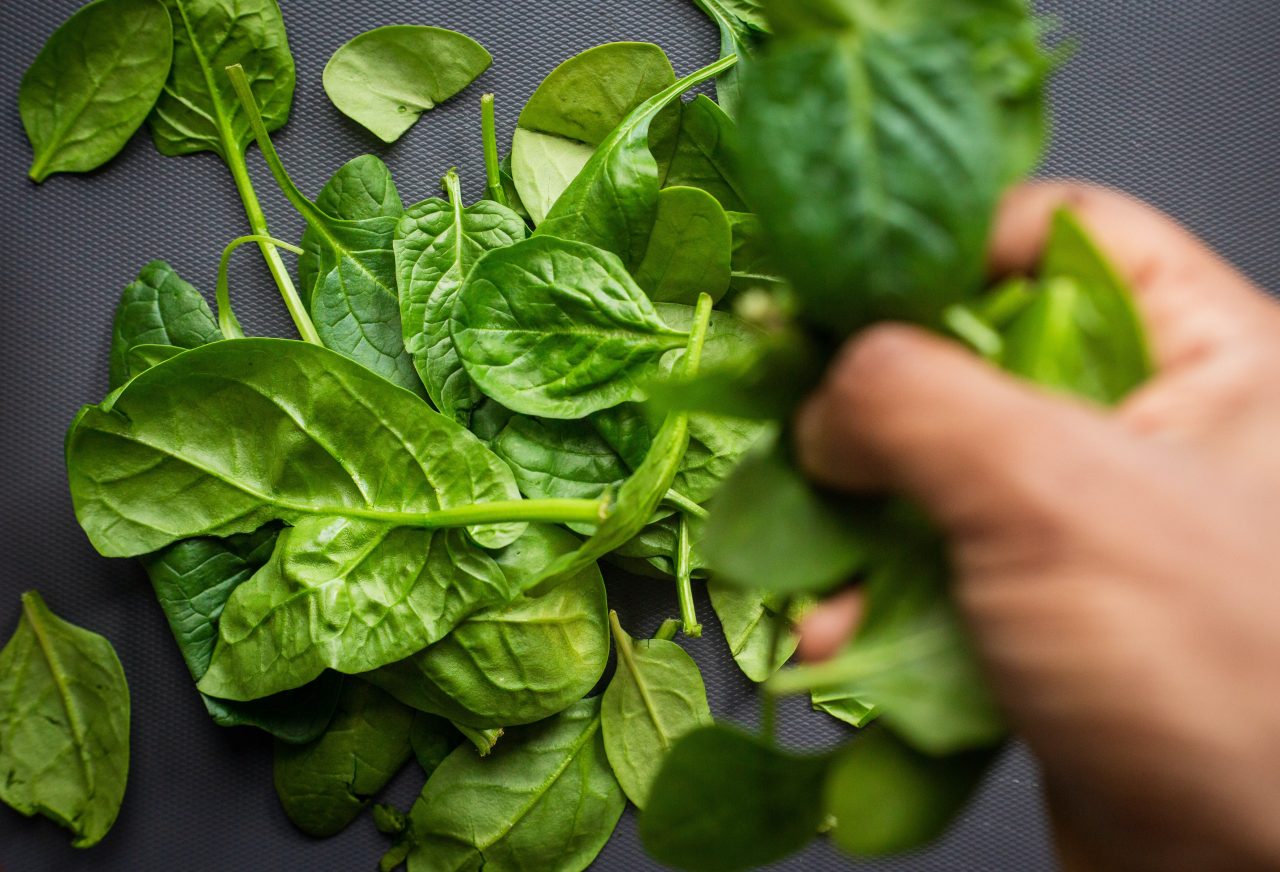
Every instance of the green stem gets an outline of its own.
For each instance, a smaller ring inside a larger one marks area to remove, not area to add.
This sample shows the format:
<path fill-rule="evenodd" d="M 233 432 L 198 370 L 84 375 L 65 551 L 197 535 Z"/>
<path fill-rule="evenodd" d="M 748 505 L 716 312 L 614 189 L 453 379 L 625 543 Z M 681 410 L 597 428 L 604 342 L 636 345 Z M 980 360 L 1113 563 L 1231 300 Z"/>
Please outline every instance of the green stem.
<path fill-rule="evenodd" d="M 699 294 L 695 310 L 691 332 L 684 356 L 682 374 L 684 378 L 695 378 L 700 368 L 703 351 L 708 332 L 711 313 L 714 304 L 712 299 L 707 293 Z"/>
<path fill-rule="evenodd" d="M 345 508 L 335 508 L 329 513 L 345 517 L 384 521 L 391 524 L 429 529 L 453 528 L 487 524 L 516 522 L 571 523 L 600 524 L 606 512 L 604 500 L 545 499 L 498 501 L 444 509 L 423 513 L 391 512 Z"/>
<path fill-rule="evenodd" d="M 942 316 L 943 323 L 955 338 L 959 339 L 988 360 L 998 360 L 1003 353 L 1003 340 L 999 333 L 969 308 L 962 305 L 952 305 L 945 309 Z"/>
<path fill-rule="evenodd" d="M 486 192 L 487 198 L 504 206 L 509 206 L 501 180 L 500 162 L 497 145 L 494 94 L 490 93 L 481 97 L 482 121 L 482 134 L 487 185 Z"/>
<path fill-rule="evenodd" d="M 700 638 L 702 634 L 702 625 L 698 622 L 692 589 L 691 548 L 687 515 L 681 514 L 679 520 L 676 553 L 676 572 L 680 611 L 684 634 L 691 638 Z"/>
<path fill-rule="evenodd" d="M 236 238 L 224 248 L 219 264 L 216 295 L 218 324 L 224 337 L 228 339 L 244 338 L 243 330 L 233 311 L 230 299 L 228 272 L 231 255 L 241 246 L 248 243 L 256 243 L 284 249 L 298 255 L 303 253 L 301 248 L 275 238 L 253 234 Z M 321 344 L 317 332 L 291 284 L 283 299 L 298 330 L 303 339 L 314 344 Z"/>
<path fill-rule="evenodd" d="M 670 489 L 663 497 L 663 501 L 690 516 L 705 520 L 709 517 L 709 512 L 701 506 L 674 489 Z"/>
<path fill-rule="evenodd" d="M 652 638 L 656 640 L 665 641 L 673 641 L 677 632 L 680 628 L 681 622 L 676 619 L 666 619 Z"/>

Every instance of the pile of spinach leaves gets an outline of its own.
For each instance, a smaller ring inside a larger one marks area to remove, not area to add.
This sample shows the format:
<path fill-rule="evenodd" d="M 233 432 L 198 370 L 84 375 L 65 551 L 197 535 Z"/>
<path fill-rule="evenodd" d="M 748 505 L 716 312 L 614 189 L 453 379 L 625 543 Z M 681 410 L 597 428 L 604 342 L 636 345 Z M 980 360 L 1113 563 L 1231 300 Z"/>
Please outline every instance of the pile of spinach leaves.
<path fill-rule="evenodd" d="M 951 334 L 1018 375 L 1107 404 L 1145 379 L 1149 360 L 1128 292 L 1069 214 L 1058 217 L 1040 274 L 990 288 L 983 260 L 999 195 L 1036 165 L 1046 136 L 1042 91 L 1052 64 L 1026 0 L 694 0 L 721 30 L 721 60 L 681 78 L 657 45 L 613 42 L 572 57 L 550 74 L 523 108 L 506 158 L 497 141 L 493 94 L 481 99 L 486 197 L 468 204 L 455 169 L 437 194 L 407 206 L 386 165 L 372 153 L 349 160 L 312 199 L 296 186 L 270 137 L 290 113 L 294 65 L 275 0 L 96 0 L 54 36 L 24 83 L 23 114 L 37 152 L 33 177 L 100 164 L 147 116 L 162 153 L 214 152 L 229 165 L 249 226 L 222 254 L 215 310 L 162 260 L 149 263 L 120 299 L 109 360 L 111 394 L 78 414 L 67 437 L 67 472 L 77 519 L 102 555 L 141 558 L 204 703 L 217 724 L 254 726 L 275 736 L 274 782 L 287 816 L 312 836 L 341 832 L 412 758 L 428 778 L 408 813 L 375 805 L 376 824 L 395 839 L 382 867 L 582 870 L 604 846 L 628 800 L 643 809 L 640 832 L 655 858 L 689 870 L 739 870 L 781 859 L 823 831 L 855 855 L 909 850 L 940 834 L 1006 738 L 948 594 L 945 547 L 915 507 L 893 498 L 844 498 L 814 490 L 791 465 L 784 425 L 793 404 L 846 335 L 882 319 L 905 319 Z M 406 133 L 421 112 L 461 91 L 491 60 L 474 40 L 436 28 L 398 25 L 357 36 L 330 61 L 324 82 L 337 107 L 386 142 Z M 65 96 L 77 87 L 51 59 L 114 3 L 152 39 L 131 41 L 123 25 L 98 25 L 134 61 L 169 59 L 164 84 L 90 71 L 140 95 L 106 110 Z M 674 639 L 702 633 L 692 590 L 704 582 L 736 663 L 763 690 L 760 734 L 714 723 L 699 668 Z M 856 639 L 832 662 L 778 672 L 797 645 L 791 627 L 809 604 L 852 577 L 867 588 L 869 611 Z M 226 261 L 245 242 L 261 247 L 301 339 L 247 338 L 233 313 Z M 774 697 L 799 692 L 858 732 L 840 749 L 802 756 L 776 746 Z M 651 588 L 680 614 L 648 639 L 634 639 L 608 607 L 605 581 L 618 569 L 671 581 Z M 296 245 L 271 237 L 245 166 L 250 141 L 307 229 Z M 86 132 L 103 132 L 96 154 L 74 149 Z M 721 102 L 687 93 L 715 78 Z M 296 283 L 279 251 L 297 253 Z"/>

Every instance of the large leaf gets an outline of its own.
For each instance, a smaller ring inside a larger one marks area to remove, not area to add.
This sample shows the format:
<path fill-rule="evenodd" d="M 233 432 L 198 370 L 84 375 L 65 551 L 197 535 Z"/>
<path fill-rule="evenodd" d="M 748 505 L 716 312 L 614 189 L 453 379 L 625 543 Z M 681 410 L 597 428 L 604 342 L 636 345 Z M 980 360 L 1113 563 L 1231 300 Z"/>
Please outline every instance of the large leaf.
<path fill-rule="evenodd" d="M 614 773 L 627 795 L 637 807 L 644 808 L 651 786 L 667 755 L 681 737 L 692 730 L 712 723 L 702 677 L 694 660 L 678 645 L 666 639 L 633 640 L 622 628 L 615 612 L 609 614 L 619 665 L 602 698 L 602 728 L 606 752 Z"/>
<path fill-rule="evenodd" d="M 324 69 L 323 81 L 326 92 L 339 110 L 387 143 L 393 142 L 412 126 L 422 114 L 461 91 L 491 65 L 493 59 L 480 44 L 463 34 L 441 28 L 418 25 L 389 25 L 363 33 L 338 48 Z"/>
<path fill-rule="evenodd" d="M 408 659 L 367 674 L 366 678 L 417 709 L 442 715 L 459 724 L 484 729 L 533 723 L 558 713 L 591 690 L 606 667 L 609 649 L 603 580 L 597 567 L 591 565 L 541 596 L 521 596 L 505 606 L 488 609 L 471 616 L 444 639 Z M 532 526 L 521 540 L 497 556 L 499 563 L 518 587 L 524 587 L 547 563 L 577 547 L 578 541 L 566 531 L 547 526 Z"/>
<path fill-rule="evenodd" d="M 666 352 L 685 346 L 688 335 L 666 326 L 616 257 L 590 245 L 539 235 L 512 246 L 490 253 L 472 270 L 459 294 L 453 313 L 451 336 L 467 372 L 484 393 L 513 411 L 553 418 L 579 418 L 620 403 L 644 398 L 644 383 L 657 377 L 659 361 Z"/>
<path fill-rule="evenodd" d="M 174 24 L 173 64 L 168 79 L 148 121 L 158 149 L 168 156 L 212 150 L 232 165 L 254 137 L 247 117 L 238 102 L 224 68 L 239 62 L 244 68 L 268 130 L 276 130 L 288 119 L 295 82 L 295 70 L 277 0 L 165 0 Z"/>
<path fill-rule="evenodd" d="M 828 757 L 792 755 L 763 740 L 730 727 L 708 726 L 687 734 L 668 755 L 640 819 L 640 833 L 646 850 L 657 860 L 693 872 L 734 872 L 772 863 L 801 848 L 815 836 L 825 814 L 822 790 L 829 766 Z"/>
<path fill-rule="evenodd" d="M 95 546 L 106 556 L 138 556 L 197 535 L 223 536 L 253 531 L 274 519 L 295 524 L 309 518 L 358 517 L 376 523 L 430 526 L 434 512 L 491 501 L 519 499 L 518 489 L 507 467 L 466 430 L 429 409 L 422 401 L 336 353 L 306 343 L 269 339 L 244 339 L 196 348 L 138 376 L 106 405 L 82 409 L 67 438 L 68 473 L 77 516 Z M 485 547 L 501 547 L 519 537 L 524 525 L 482 526 L 471 531 Z"/>
<path fill-rule="evenodd" d="M 520 872 L 533 869 L 578 872 L 588 866 L 608 840 L 626 804 L 623 794 L 609 767 L 600 733 L 600 701 L 596 698 L 580 701 L 555 718 L 511 731 L 487 758 L 482 759 L 469 747 L 458 748 L 437 769 L 411 810 L 411 826 L 416 843 L 408 858 L 408 872 L 436 872 L 484 869 L 488 872 Z"/>
<path fill-rule="evenodd" d="M 553 205 L 591 158 L 595 150 L 629 114 L 646 99 L 675 83 L 675 74 L 664 52 L 657 45 L 625 42 L 600 45 L 561 63 L 538 87 L 520 115 L 511 153 L 511 170 L 518 195 L 536 226 L 546 218 Z M 669 159 L 679 108 L 672 106 L 662 111 L 652 124 L 648 139 L 664 164 Z"/>
<path fill-rule="evenodd" d="M 488 251 L 506 247 L 526 238 L 526 224 L 515 212 L 492 201 L 483 200 L 464 208 L 458 175 L 452 171 L 444 177 L 448 199 L 431 198 L 410 208 L 397 223 L 394 243 L 404 344 L 433 403 L 442 413 L 467 425 L 472 410 L 483 396 L 461 365 L 450 332 L 450 320 L 460 287 L 476 262 Z"/>
<path fill-rule="evenodd" d="M 574 180 L 558 199 L 536 233 L 589 243 L 618 255 L 629 268 L 637 266 L 643 259 L 656 214 L 660 179 L 658 161 L 648 147 L 651 127 L 662 111 L 679 99 L 683 93 L 731 66 L 733 58 L 712 65 L 681 79 L 648 99 L 631 112 L 600 144 Z"/>
<path fill-rule="evenodd" d="M 109 365 L 109 386 L 113 391 L 146 366 L 136 367 L 130 364 L 141 362 L 131 358 L 131 351 L 142 346 L 167 346 L 178 349 L 190 349 L 223 339 L 213 314 L 201 293 L 179 277 L 172 267 L 163 261 L 156 260 L 149 263 L 141 270 L 137 279 L 124 289 L 115 314 Z"/>
<path fill-rule="evenodd" d="M 173 34 L 168 12 L 159 0 L 97 0 L 79 9 L 53 33 L 23 76 L 18 93 L 18 106 L 25 132 L 35 152 L 28 176 L 38 183 L 54 172 L 82 172 L 94 169 L 114 157 L 144 121 L 166 80 L 173 52 Z"/>
<path fill-rule="evenodd" d="M 67 622 L 53 614 L 34 590 L 22 596 L 23 613 L 15 633 L 0 652 L 0 799 L 27 817 L 39 813 L 72 830 L 76 847 L 89 847 L 102 840 L 115 821 L 124 794 L 129 764 L 130 698 L 121 664 L 111 644 L 101 636 Z"/>
<path fill-rule="evenodd" d="M 412 754 L 410 735 L 415 713 L 375 687 L 358 680 L 346 680 L 336 711 L 324 734 L 309 744 L 275 743 L 273 765 L 275 789 L 287 816 L 302 831 L 317 838 L 329 837 L 343 830 L 406 763 Z"/>

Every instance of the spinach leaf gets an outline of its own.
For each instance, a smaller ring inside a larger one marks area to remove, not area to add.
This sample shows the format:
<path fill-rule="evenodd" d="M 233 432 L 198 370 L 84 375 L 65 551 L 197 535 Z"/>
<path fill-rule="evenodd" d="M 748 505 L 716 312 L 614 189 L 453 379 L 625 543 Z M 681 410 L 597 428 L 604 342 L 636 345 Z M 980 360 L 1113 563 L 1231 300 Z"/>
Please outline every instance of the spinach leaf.
<path fill-rule="evenodd" d="M 637 266 L 644 257 L 656 214 L 660 184 L 659 165 L 649 146 L 651 128 L 657 117 L 686 91 L 732 66 L 737 58 L 727 58 L 685 77 L 649 98 L 632 111 L 600 144 L 580 172 L 557 200 L 535 233 L 588 243 L 618 255 L 629 268 Z"/>
<path fill-rule="evenodd" d="M 324 88 L 335 107 L 385 142 L 394 142 L 417 121 L 422 114 L 460 92 L 491 65 L 492 57 L 479 43 L 463 34 L 441 28 L 416 25 L 393 25 L 376 28 L 356 36 L 338 49 L 326 65 L 323 75 Z"/>
<path fill-rule="evenodd" d="M 323 344 L 357 361 L 401 387 L 420 393 L 422 386 L 414 370 L 411 357 L 405 349 L 400 318 L 393 239 L 399 215 L 381 215 L 352 219 L 331 215 L 302 194 L 289 177 L 273 145 L 243 71 L 233 68 L 227 70 L 252 126 L 265 161 L 282 192 L 307 223 L 315 238 L 312 244 L 319 255 L 315 285 L 309 292 L 311 317 Z"/>
<path fill-rule="evenodd" d="M 159 0 L 94 0 L 77 11 L 52 34 L 22 78 L 18 94 L 18 105 L 24 129 L 33 146 L 34 158 L 28 176 L 39 183 L 55 172 L 84 172 L 99 167 L 116 155 L 147 117 L 167 77 L 173 53 L 173 34 L 168 12 Z"/>
<path fill-rule="evenodd" d="M 489 447 L 509 465 L 523 494 L 530 499 L 563 498 L 594 499 L 618 485 L 630 473 L 621 458 L 599 434 L 589 421 L 545 419 L 513 414 L 504 426 L 488 443 Z"/>
<path fill-rule="evenodd" d="M 936 323 L 944 307 L 970 297 L 983 283 L 989 220 L 1006 179 L 1001 161 L 1003 125 L 970 46 L 963 37 L 927 18 L 907 28 L 891 15 L 883 28 L 870 13 L 857 28 L 777 41 L 746 71 L 754 98 L 744 104 L 741 119 L 743 178 L 767 231 L 776 262 L 795 287 L 803 315 L 815 329 L 838 337 L 880 318 Z"/>
<path fill-rule="evenodd" d="M 726 213 L 709 193 L 693 187 L 668 187 L 659 192 L 653 228 L 644 257 L 635 271 L 635 281 L 653 301 L 694 304 L 701 293 L 707 293 L 717 302 L 728 289 L 731 276 L 732 233 Z"/>
<path fill-rule="evenodd" d="M 586 244 L 537 235 L 510 247 L 490 252 L 472 270 L 457 297 L 450 325 L 455 348 L 468 374 L 484 393 L 513 411 L 553 418 L 580 418 L 598 410 L 644 397 L 642 383 L 657 377 L 659 360 L 666 352 L 684 346 L 688 335 L 666 326 L 616 256 Z"/>
<path fill-rule="evenodd" d="M 450 333 L 450 320 L 460 287 L 476 262 L 488 251 L 506 247 L 526 238 L 526 225 L 516 213 L 492 201 L 482 201 L 464 208 L 458 175 L 452 170 L 444 178 L 448 199 L 432 198 L 410 208 L 397 223 L 393 245 L 397 270 L 404 344 L 433 403 L 445 415 L 467 425 L 471 411 L 483 396 L 462 367 Z"/>
<path fill-rule="evenodd" d="M 201 293 L 179 277 L 174 269 L 163 261 L 156 260 L 149 263 L 142 269 L 136 280 L 125 288 L 115 314 L 109 366 L 109 386 L 113 390 L 121 386 L 140 371 L 149 367 L 147 358 L 131 360 L 131 353 L 140 346 L 168 346 L 178 349 L 189 349 L 220 340 L 222 336 L 210 308 Z"/>
<path fill-rule="evenodd" d="M 601 727 L 607 756 L 614 773 L 626 794 L 637 807 L 644 808 L 651 785 L 667 755 L 681 737 L 692 730 L 711 723 L 705 687 L 697 665 L 679 645 L 664 639 L 633 640 L 623 629 L 615 611 L 609 617 L 618 659 L 617 669 L 602 698 Z"/>
<path fill-rule="evenodd" d="M 713 578 L 706 583 L 712 605 L 719 620 L 731 654 L 743 673 L 754 682 L 764 682 L 793 655 L 798 645 L 798 638 L 792 626 L 804 606 L 795 606 L 787 613 L 776 596 L 746 589 Z"/>
<path fill-rule="evenodd" d="M 839 689 L 816 690 L 811 693 L 811 700 L 814 710 L 823 712 L 856 728 L 861 728 L 870 723 L 878 716 L 879 712 L 875 705 L 867 701 L 857 693 Z"/>
<path fill-rule="evenodd" d="M 308 744 L 298 745 L 277 741 L 274 748 L 273 770 L 275 789 L 287 816 L 302 832 L 315 837 L 331 837 L 345 828 L 411 757 L 410 733 L 415 713 L 380 690 L 360 680 L 346 680 L 334 716 L 322 736 Z"/>
<path fill-rule="evenodd" d="M 883 729 L 872 729 L 848 744 L 835 755 L 825 790 L 827 810 L 836 821 L 831 837 L 842 850 L 855 855 L 877 855 L 902 852 L 918 848 L 939 837 L 975 790 L 996 754 L 994 750 L 980 750 L 939 758 L 920 754 Z"/>
<path fill-rule="evenodd" d="M 694 0 L 695 4 L 707 14 L 717 26 L 720 32 L 722 57 L 734 56 L 747 57 L 752 55 L 757 45 L 769 31 L 769 25 L 764 13 L 764 0 Z M 732 116 L 743 99 L 743 92 L 738 69 L 731 69 L 717 80 L 717 98 L 723 110 Z"/>
<path fill-rule="evenodd" d="M 414 757 L 428 779 L 438 767 L 461 742 L 463 737 L 446 719 L 420 711 L 415 711 L 410 731 L 410 743 Z"/>
<path fill-rule="evenodd" d="M 587 867 L 603 847 L 623 811 L 626 798 L 609 768 L 600 734 L 600 701 L 595 698 L 578 702 L 553 719 L 513 730 L 486 760 L 465 746 L 454 751 L 435 772 L 409 813 L 416 846 L 407 859 L 409 872 L 482 868 L 495 872 L 535 869 L 581 870 Z"/>
<path fill-rule="evenodd" d="M 114 824 L 125 791 L 129 762 L 130 699 L 124 673 L 113 646 L 103 637 L 54 616 L 38 593 L 32 591 L 22 594 L 23 612 L 16 631 L 0 652 L 0 800 L 26 816 L 40 813 L 72 831 L 75 847 L 89 847 L 99 842 Z"/>
<path fill-rule="evenodd" d="M 672 749 L 650 791 L 648 803 L 640 819 L 640 834 L 647 852 L 660 862 L 695 872 L 735 872 L 765 865 L 798 850 L 815 836 L 825 814 L 822 788 L 830 765 L 827 756 L 796 756 L 735 728 L 719 725 L 700 728 L 688 734 Z"/>
<path fill-rule="evenodd" d="M 208 670 L 197 686 L 206 694 L 236 700 L 254 699 L 307 684 L 328 668 L 349 674 L 364 672 L 401 660 L 440 640 L 473 612 L 509 601 L 517 593 L 493 558 L 470 542 L 460 530 L 427 530 L 345 518 L 307 517 L 283 531 L 271 562 L 230 596 L 219 623 L 219 639 Z"/>
<path fill-rule="evenodd" d="M 198 682 L 207 671 L 217 637 L 217 624 L 230 593 L 268 562 L 276 544 L 278 529 L 273 524 L 253 533 L 219 539 L 204 537 L 184 540 L 141 559 L 193 680 Z M 240 702 L 201 695 L 207 710 L 219 726 L 251 726 L 260 728 L 286 742 L 303 743 L 312 741 L 324 731 L 337 704 L 343 680 L 336 673 L 326 672 L 307 686 L 259 700 Z"/>
<path fill-rule="evenodd" d="M 698 188 L 712 195 L 726 211 L 748 212 L 736 167 L 735 149 L 737 145 L 736 127 L 724 110 L 704 95 L 699 95 L 682 107 L 680 128 L 670 166 L 663 179 L 665 187 L 686 186 Z"/>
<path fill-rule="evenodd" d="M 410 658 L 369 673 L 366 678 L 410 706 L 474 728 L 486 729 L 531 723 L 556 714 L 591 690 L 604 672 L 609 650 L 604 587 L 598 568 L 590 566 L 541 596 L 520 596 L 510 603 L 474 614 L 443 639 Z M 550 526 L 532 526 L 522 539 L 497 557 L 515 586 L 523 587 L 547 563 L 577 547 L 578 541 L 569 533 Z"/>
<path fill-rule="evenodd" d="M 223 536 L 252 531 L 275 519 L 296 524 L 305 519 L 319 519 L 313 527 L 325 528 L 335 515 L 367 519 L 369 524 L 452 525 L 450 507 L 471 514 L 473 504 L 520 498 L 509 469 L 471 434 L 357 364 L 321 347 L 288 340 L 244 339 L 199 347 L 139 375 L 103 406 L 83 409 L 68 434 L 68 473 L 77 516 L 95 546 L 106 556 L 139 556 L 193 536 Z M 522 533 L 522 523 L 475 526 L 471 531 L 486 548 L 507 545 Z"/>
<path fill-rule="evenodd" d="M 728 212 L 727 216 L 730 222 L 732 241 L 731 267 L 732 271 L 731 288 L 740 291 L 761 285 L 775 285 L 780 283 L 764 234 L 763 227 L 755 214 L 736 212 Z"/>
<path fill-rule="evenodd" d="M 590 160 L 596 149 L 625 118 L 645 100 L 676 82 L 670 61 L 660 48 L 652 44 L 626 42 L 600 45 L 561 63 L 538 87 L 520 115 L 512 146 L 510 165 L 514 185 L 535 226 L 543 222 L 557 200 Z M 670 105 L 655 118 L 647 136 L 662 164 L 669 160 L 680 108 Z"/>

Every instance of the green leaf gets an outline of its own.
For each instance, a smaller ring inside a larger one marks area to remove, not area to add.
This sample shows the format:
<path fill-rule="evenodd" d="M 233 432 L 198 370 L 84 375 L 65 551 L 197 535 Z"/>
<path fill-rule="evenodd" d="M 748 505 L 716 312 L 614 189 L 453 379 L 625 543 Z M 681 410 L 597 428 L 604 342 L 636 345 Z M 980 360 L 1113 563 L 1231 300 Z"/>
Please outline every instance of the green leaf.
<path fill-rule="evenodd" d="M 1117 403 L 1151 376 L 1153 369 L 1144 330 L 1130 290 L 1099 251 L 1075 218 L 1061 210 L 1055 217 L 1041 269 L 1042 287 L 1007 329 L 1001 362 L 1006 369 L 1040 384 L 1109 405 Z"/>
<path fill-rule="evenodd" d="M 649 148 L 651 127 L 662 111 L 678 100 L 683 93 L 731 66 L 734 58 L 713 64 L 678 81 L 649 98 L 635 109 L 604 139 L 538 227 L 536 234 L 589 243 L 618 255 L 629 268 L 636 266 L 643 260 L 656 214 L 661 179 L 657 160 Z"/>
<path fill-rule="evenodd" d="M 335 107 L 385 142 L 394 142 L 417 121 L 422 114 L 460 92 L 491 65 L 492 57 L 479 43 L 463 34 L 440 28 L 417 25 L 393 25 L 376 28 L 361 34 L 341 46 L 328 61 L 323 74 L 324 88 Z"/>
<path fill-rule="evenodd" d="M 811 692 L 811 700 L 814 710 L 823 712 L 856 728 L 862 728 L 871 722 L 878 716 L 879 712 L 875 705 L 867 701 L 857 694 L 842 690 L 827 689 Z"/>
<path fill-rule="evenodd" d="M 768 864 L 804 847 L 815 835 L 824 818 L 823 785 L 829 766 L 829 757 L 794 755 L 733 727 L 717 726 L 704 727 L 686 735 L 669 754 L 651 790 L 647 806 L 640 818 L 640 834 L 647 852 L 658 861 L 692 872 L 734 872 Z"/>
<path fill-rule="evenodd" d="M 275 789 L 287 816 L 303 833 L 320 838 L 332 836 L 343 830 L 406 763 L 411 755 L 410 734 L 414 713 L 379 689 L 359 680 L 346 680 L 335 713 L 324 734 L 306 746 L 275 742 L 273 768 Z"/>
<path fill-rule="evenodd" d="M 436 769 L 461 742 L 463 738 L 457 729 L 446 719 L 416 710 L 410 732 L 410 742 L 414 756 L 428 780 Z"/>
<path fill-rule="evenodd" d="M 883 855 L 919 849 L 940 836 L 976 789 L 995 755 L 995 750 L 980 750 L 944 757 L 929 757 L 911 749 L 884 729 L 872 729 L 836 753 L 825 789 L 826 808 L 836 821 L 831 835 L 837 846 L 847 853 L 858 855 Z"/>
<path fill-rule="evenodd" d="M 688 335 L 666 326 L 615 256 L 589 245 L 539 235 L 510 247 L 490 252 L 472 269 L 455 303 L 451 327 L 454 344 L 468 374 L 484 393 L 513 411 L 553 418 L 579 418 L 620 403 L 644 398 L 643 383 L 656 378 L 662 355 L 685 344 Z"/>
<path fill-rule="evenodd" d="M 609 767 L 600 733 L 600 701 L 594 698 L 578 702 L 554 718 L 512 731 L 488 758 L 482 759 L 466 745 L 453 752 L 431 777 L 411 811 L 411 826 L 417 844 L 408 859 L 408 872 L 430 872 L 485 868 L 486 872 L 553 869 L 568 872 L 585 869 L 608 840 L 625 806 L 625 798 Z"/>
<path fill-rule="evenodd" d="M 625 42 L 600 45 L 563 62 L 540 84 L 521 113 L 513 142 L 510 166 L 516 191 L 535 225 L 541 223 L 599 146 L 632 111 L 648 98 L 675 83 L 675 75 L 668 57 L 656 44 Z M 664 164 L 669 159 L 678 119 L 678 107 L 671 106 L 660 112 L 647 137 Z"/>
<path fill-rule="evenodd" d="M 482 201 L 464 208 L 458 175 L 452 171 L 444 178 L 449 200 L 432 198 L 410 208 L 397 223 L 394 240 L 404 344 L 433 403 L 443 414 L 467 425 L 472 410 L 484 397 L 463 368 L 450 334 L 450 320 L 459 290 L 475 263 L 488 251 L 506 247 L 526 238 L 525 222 L 512 210 L 491 201 Z"/>
<path fill-rule="evenodd" d="M 116 155 L 147 117 L 166 79 L 173 54 L 173 34 L 168 12 L 159 0 L 97 0 L 79 9 L 50 36 L 22 79 L 18 93 L 18 106 L 23 126 L 35 154 L 28 176 L 39 183 L 55 172 L 83 172 L 97 168 Z"/>
<path fill-rule="evenodd" d="M 545 419 L 513 414 L 499 432 L 488 443 L 490 448 L 509 465 L 523 494 L 530 499 L 561 498 L 594 499 L 620 484 L 629 475 L 629 470 L 615 451 L 599 434 L 590 421 Z"/>
<path fill-rule="evenodd" d="M 723 109 L 704 95 L 699 95 L 682 107 L 680 128 L 670 166 L 664 178 L 664 187 L 685 186 L 698 188 L 712 195 L 726 211 L 747 212 L 748 208 L 743 196 L 736 166 L 735 150 L 737 145 L 736 126 Z"/>
<path fill-rule="evenodd" d="M 54 616 L 37 592 L 31 591 L 22 595 L 23 613 L 15 633 L 0 652 L 0 800 L 28 817 L 39 813 L 73 831 L 75 847 L 89 847 L 99 842 L 115 822 L 125 790 L 129 763 L 130 700 L 125 676 L 115 651 L 105 638 Z"/>
<path fill-rule="evenodd" d="M 799 607 L 793 607 L 791 614 L 784 614 L 781 605 L 774 602 L 773 596 L 745 589 L 713 578 L 706 585 L 731 654 L 743 673 L 754 682 L 764 682 L 793 655 L 798 645 L 798 638 L 793 628 L 793 622 L 798 617 Z"/>
<path fill-rule="evenodd" d="M 198 682 L 207 671 L 217 637 L 217 624 L 229 595 L 268 562 L 276 544 L 278 529 L 273 525 L 250 534 L 221 539 L 203 537 L 184 540 L 141 559 L 193 680 Z M 206 707 L 215 722 L 224 727 L 251 726 L 265 730 L 285 742 L 302 743 L 313 741 L 325 730 L 337 703 L 343 680 L 336 673 L 327 673 L 301 688 L 259 700 L 239 702 L 202 695 Z"/>
<path fill-rule="evenodd" d="M 694 0 L 695 4 L 706 13 L 719 28 L 721 43 L 721 57 L 736 56 L 746 58 L 753 54 L 758 44 L 770 30 L 763 10 L 764 0 Z M 732 117 L 744 98 L 739 69 L 735 68 L 726 72 L 717 80 L 717 98 L 723 110 Z"/>
<path fill-rule="evenodd" d="M 519 596 L 509 604 L 474 614 L 442 640 L 403 661 L 383 667 L 365 677 L 406 704 L 480 730 L 532 723 L 560 712 L 592 689 L 605 669 L 609 651 L 604 588 L 598 567 L 589 566 L 542 596 Z M 567 532 L 550 526 L 532 526 L 523 538 L 497 557 L 515 586 L 526 585 L 547 563 L 579 546 L 578 540 Z"/>
<path fill-rule="evenodd" d="M 294 524 L 316 518 L 322 528 L 336 516 L 363 518 L 374 524 L 431 526 L 440 511 L 520 498 L 516 484 L 505 464 L 460 426 L 430 410 L 424 402 L 336 353 L 307 343 L 269 339 L 245 339 L 199 347 L 138 376 L 103 406 L 84 408 L 71 428 L 67 444 L 68 472 L 76 515 L 97 549 L 106 556 L 139 556 L 193 536 L 223 536 L 252 531 L 275 519 Z M 521 535 L 523 523 L 477 526 L 471 531 L 485 547 L 502 547 Z"/>
<path fill-rule="evenodd" d="M 156 260 L 149 263 L 141 270 L 137 279 L 124 289 L 115 314 L 109 366 L 109 386 L 114 391 L 147 366 L 139 366 L 145 359 L 131 358 L 131 352 L 141 346 L 169 346 L 179 349 L 190 349 L 223 339 L 217 323 L 204 297 L 193 287 L 179 277 L 172 267 L 163 261 Z"/>
<path fill-rule="evenodd" d="M 678 644 L 662 639 L 633 640 L 622 628 L 615 612 L 610 612 L 610 620 L 618 657 L 617 669 L 602 698 L 601 722 L 606 753 L 614 773 L 627 795 L 637 807 L 644 808 L 653 781 L 667 755 L 679 739 L 687 733 L 712 721 L 702 677 L 696 664 Z"/>
<path fill-rule="evenodd" d="M 253 137 L 248 118 L 240 106 L 224 68 L 237 62 L 243 66 L 268 131 L 280 128 L 289 116 L 295 81 L 295 70 L 277 0 L 165 0 L 174 25 L 173 61 L 169 76 L 148 121 L 157 147 L 164 155 L 180 155 L 212 150 L 230 164 L 242 154 Z"/>
<path fill-rule="evenodd" d="M 732 233 L 726 213 L 709 193 L 693 187 L 667 187 L 659 193 L 654 225 L 644 257 L 635 272 L 635 281 L 653 301 L 695 304 L 700 293 L 707 293 L 717 302 L 728 289 L 731 276 Z"/>
<path fill-rule="evenodd" d="M 855 32 L 778 41 L 747 70 L 752 99 L 744 103 L 741 120 L 743 178 L 766 229 L 773 259 L 794 285 L 804 317 L 817 329 L 840 337 L 877 319 L 896 319 L 936 324 L 943 309 L 974 294 L 983 283 L 989 221 L 1006 180 L 1001 161 L 1002 122 L 966 39 L 929 20 L 915 26 L 882 28 L 868 24 Z"/>

